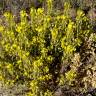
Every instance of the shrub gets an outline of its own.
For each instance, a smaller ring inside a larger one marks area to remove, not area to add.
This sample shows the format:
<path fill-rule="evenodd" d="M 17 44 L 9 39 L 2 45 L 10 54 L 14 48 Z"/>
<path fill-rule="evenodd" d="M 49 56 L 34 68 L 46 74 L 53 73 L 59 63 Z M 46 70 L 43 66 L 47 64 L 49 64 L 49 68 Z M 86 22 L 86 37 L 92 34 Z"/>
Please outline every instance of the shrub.
<path fill-rule="evenodd" d="M 61 67 L 64 61 L 66 61 L 71 62 L 71 58 L 72 58 L 75 52 L 76 52 L 83 42 L 87 40 L 92 32 L 91 27 L 90 23 L 89 25 L 89 20 L 85 15 L 82 10 L 77 10 L 77 15 L 75 21 L 72 20 L 68 13 L 71 7 L 69 3 L 65 3 L 64 6 L 64 10 L 62 14 L 56 13 L 53 10 L 52 4 L 52 0 L 48 0 L 47 5 L 47 12 L 42 8 L 34 9 L 36 8 L 31 8 L 30 10 L 30 14 L 28 15 L 24 10 L 20 11 L 20 21 L 21 22 L 17 23 L 14 21 L 14 17 L 15 16 L 8 12 L 4 12 L 4 20 L 1 20 L 1 23 L 4 22 L 0 27 L 1 38 L 0 45 L 0 79 L 2 79 L 5 83 L 9 85 L 17 83 L 17 84 L 22 83 L 27 85 L 31 91 L 26 95 L 29 96 L 53 96 L 55 89 L 58 86 L 62 86 L 67 83 L 65 82 L 67 81 L 71 82 L 75 79 L 76 75 L 76 72 L 71 70 L 65 74 L 60 74 Z"/>

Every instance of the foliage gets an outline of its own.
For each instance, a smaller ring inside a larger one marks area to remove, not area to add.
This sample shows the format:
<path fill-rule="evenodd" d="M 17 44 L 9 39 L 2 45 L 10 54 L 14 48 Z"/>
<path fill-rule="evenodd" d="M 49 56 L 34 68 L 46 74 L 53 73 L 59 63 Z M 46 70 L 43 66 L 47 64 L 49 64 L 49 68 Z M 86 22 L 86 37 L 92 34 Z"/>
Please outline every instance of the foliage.
<path fill-rule="evenodd" d="M 31 8 L 30 10 L 30 14 L 28 15 L 25 10 L 20 11 L 20 22 L 16 23 L 14 19 L 16 17 L 15 16 L 8 12 L 4 12 L 4 18 L 5 19 L 1 20 L 0 31 L 1 35 L 2 35 L 0 43 L 0 79 L 2 79 L 5 83 L 10 85 L 18 83 L 17 84 L 21 83 L 26 84 L 29 88 L 30 92 L 26 94 L 28 95 L 26 96 L 53 96 L 55 90 L 54 87 L 61 86 L 63 86 L 68 81 L 70 86 L 77 75 L 76 70 L 71 70 L 62 74 L 60 73 L 61 67 L 64 61 L 67 61 L 71 63 L 71 59 L 77 51 L 78 49 L 83 43 L 84 42 L 89 39 L 90 34 L 92 34 L 92 30 L 89 21 L 88 17 L 86 17 L 83 11 L 79 9 L 77 11 L 77 15 L 75 20 L 74 22 L 70 16 L 69 17 L 68 11 L 70 10 L 71 6 L 67 1 L 64 5 L 64 10 L 62 14 L 56 13 L 53 10 L 52 4 L 52 0 L 48 0 L 47 5 L 47 12 L 45 12 L 44 8 L 37 8 L 39 9 Z"/>

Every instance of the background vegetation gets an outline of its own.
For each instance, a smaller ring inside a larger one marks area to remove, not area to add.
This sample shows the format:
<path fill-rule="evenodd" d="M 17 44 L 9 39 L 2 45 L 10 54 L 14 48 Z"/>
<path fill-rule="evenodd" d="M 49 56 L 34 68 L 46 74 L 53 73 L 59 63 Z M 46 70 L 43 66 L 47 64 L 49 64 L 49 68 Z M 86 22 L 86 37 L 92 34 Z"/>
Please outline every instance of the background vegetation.
<path fill-rule="evenodd" d="M 95 96 L 96 94 L 95 90 L 96 86 L 96 8 L 95 10 L 96 4 L 96 0 L 53 0 L 24 0 L 0 0 L 0 12 L 1 10 L 0 19 L 0 80 L 4 87 L 1 87 L 0 91 L 3 91 L 2 95 L 7 94 L 7 96 L 77 96 L 81 95 L 87 96 L 89 93 Z"/>

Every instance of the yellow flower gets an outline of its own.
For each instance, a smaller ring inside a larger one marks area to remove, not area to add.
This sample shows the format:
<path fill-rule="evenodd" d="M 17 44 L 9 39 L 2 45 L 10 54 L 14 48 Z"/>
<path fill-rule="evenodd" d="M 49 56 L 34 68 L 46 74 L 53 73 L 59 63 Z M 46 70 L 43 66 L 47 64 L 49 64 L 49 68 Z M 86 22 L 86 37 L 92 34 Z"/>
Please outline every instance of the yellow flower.
<path fill-rule="evenodd" d="M 34 96 L 34 94 L 30 92 L 29 92 L 24 96 Z"/>
<path fill-rule="evenodd" d="M 63 37 L 61 41 L 61 47 L 64 48 L 66 47 L 66 41 L 65 43 L 66 37 Z"/>
<path fill-rule="evenodd" d="M 14 43 L 12 47 L 15 48 L 18 46 L 15 44 Z"/>
<path fill-rule="evenodd" d="M 76 76 L 76 75 L 75 71 L 71 70 L 65 74 L 67 79 L 67 80 L 72 81 Z"/>
<path fill-rule="evenodd" d="M 30 53 L 28 52 L 27 51 L 26 56 L 29 56 Z"/>
<path fill-rule="evenodd" d="M 66 16 L 62 15 L 61 14 L 61 19 L 65 20 L 66 18 Z"/>
<path fill-rule="evenodd" d="M 37 65 L 38 67 L 43 66 L 43 64 L 41 60 L 40 59 L 37 61 Z"/>
<path fill-rule="evenodd" d="M 65 49 L 66 53 L 73 53 L 71 52 L 75 51 L 75 49 L 72 45 L 68 45 Z"/>
<path fill-rule="evenodd" d="M 7 12 L 5 12 L 4 15 L 7 19 L 11 19 L 13 17 L 11 13 Z"/>
<path fill-rule="evenodd" d="M 35 11 L 34 10 L 32 7 L 30 10 L 30 14 L 31 14 Z"/>
<path fill-rule="evenodd" d="M 77 16 L 84 16 L 84 12 L 82 10 L 78 10 L 77 12 Z"/>
<path fill-rule="evenodd" d="M 56 39 L 58 34 L 58 30 L 55 28 L 54 27 L 51 31 L 53 41 L 54 40 Z"/>
<path fill-rule="evenodd" d="M 17 61 L 18 65 L 19 64 L 23 62 L 20 60 Z"/>
<path fill-rule="evenodd" d="M 0 74 L 0 80 L 4 79 L 3 78 Z"/>
<path fill-rule="evenodd" d="M 36 31 L 41 32 L 43 31 L 43 27 L 38 27 L 37 26 Z"/>
<path fill-rule="evenodd" d="M 19 32 L 23 31 L 22 30 L 22 27 L 17 25 L 16 27 L 16 31 Z"/>
<path fill-rule="evenodd" d="M 52 19 L 50 17 L 47 17 L 47 22 L 48 22 Z"/>
<path fill-rule="evenodd" d="M 26 23 L 27 22 L 21 22 L 21 26 L 24 27 L 25 27 Z"/>
<path fill-rule="evenodd" d="M 24 74 L 26 76 L 29 74 L 25 71 Z"/>
<path fill-rule="evenodd" d="M 38 79 L 38 80 L 43 81 L 45 79 L 44 76 L 40 76 Z"/>
<path fill-rule="evenodd" d="M 44 9 L 42 8 L 38 8 L 37 13 L 38 14 L 42 14 L 44 11 Z"/>
<path fill-rule="evenodd" d="M 0 26 L 0 32 L 4 30 L 4 27 L 2 26 Z"/>
<path fill-rule="evenodd" d="M 52 56 L 48 56 L 47 59 L 48 61 L 52 61 L 53 59 L 53 57 Z"/>
<path fill-rule="evenodd" d="M 61 19 L 61 16 L 57 16 L 57 20 Z"/>
<path fill-rule="evenodd" d="M 32 38 L 32 42 L 35 43 L 36 43 L 37 39 L 35 36 Z"/>
<path fill-rule="evenodd" d="M 37 83 L 39 83 L 34 80 L 30 82 L 30 86 L 32 87 L 37 86 Z"/>
<path fill-rule="evenodd" d="M 52 0 L 47 0 L 47 3 L 52 3 Z"/>
<path fill-rule="evenodd" d="M 23 10 L 21 11 L 20 12 L 20 16 L 23 17 L 27 16 L 27 13 Z"/>
<path fill-rule="evenodd" d="M 44 72 L 49 72 L 49 68 L 47 66 L 44 68 Z"/>
<path fill-rule="evenodd" d="M 9 70 L 12 66 L 12 64 L 9 64 L 6 66 Z"/>
<path fill-rule="evenodd" d="M 72 30 L 74 27 L 74 22 L 70 22 L 68 25 L 68 30 Z"/>

